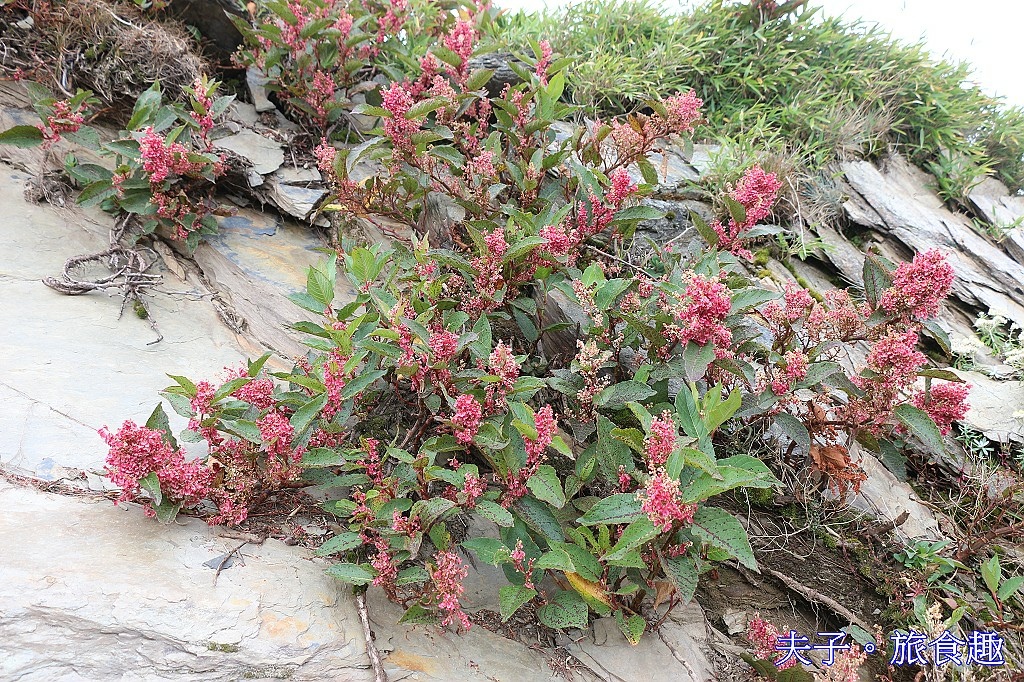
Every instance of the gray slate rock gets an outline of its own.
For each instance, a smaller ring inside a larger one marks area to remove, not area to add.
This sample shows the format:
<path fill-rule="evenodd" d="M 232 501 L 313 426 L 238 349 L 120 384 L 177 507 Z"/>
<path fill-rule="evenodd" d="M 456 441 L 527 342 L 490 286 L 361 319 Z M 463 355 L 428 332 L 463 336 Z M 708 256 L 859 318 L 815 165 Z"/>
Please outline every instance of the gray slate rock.
<path fill-rule="evenodd" d="M 949 211 L 928 187 L 929 176 L 898 157 L 892 157 L 883 171 L 867 161 L 848 162 L 841 165 L 853 192 L 844 207 L 849 218 L 855 223 L 875 230 L 903 244 L 903 251 L 918 252 L 937 247 L 946 254 L 956 273 L 952 295 L 964 304 L 999 314 L 1024 326 L 1024 267 L 976 232 L 963 216 Z"/>
<path fill-rule="evenodd" d="M 608 617 L 595 621 L 591 630 L 580 639 L 565 645 L 570 652 L 607 682 L 631 682 L 638 679 L 647 682 L 709 682 L 716 679 L 714 671 L 701 647 L 707 640 L 706 625 L 702 609 L 694 601 L 687 606 L 678 607 L 658 631 L 645 633 L 637 645 L 630 645 L 620 630 L 614 618 Z"/>
<path fill-rule="evenodd" d="M 990 440 L 1003 443 L 1010 441 L 1024 442 L 1024 420 L 1013 415 L 1017 411 L 1024 411 L 1024 381 L 997 381 L 979 372 L 972 371 L 952 370 L 972 386 L 968 401 L 970 408 L 963 421 L 972 428 L 981 432 Z"/>
<path fill-rule="evenodd" d="M 233 681 L 241 679 L 342 680 L 353 682 L 371 680 L 359 619 L 345 587 L 324 574 L 322 564 L 304 560 L 307 555 L 276 540 L 240 548 L 234 564 L 218 575 L 204 563 L 237 547 L 239 540 L 220 537 L 202 521 L 181 519 L 167 526 L 144 517 L 137 507 L 117 508 L 105 499 L 98 502 L 53 495 L 0 483 L 0 540 L 5 548 L 5 561 L 0 564 L 0 678 L 34 682 L 93 680 L 132 680 Z"/>
<path fill-rule="evenodd" d="M 227 366 L 235 366 L 254 350 L 222 323 L 205 286 L 192 275 L 182 284 L 159 262 L 153 269 L 164 274 L 164 289 L 181 293 L 156 293 L 146 301 L 165 338 L 152 346 L 155 336 L 147 321 L 137 318 L 130 305 L 120 319 L 121 298 L 97 293 L 71 297 L 61 295 L 43 285 L 40 279 L 58 273 L 68 257 L 107 249 L 110 218 L 97 210 L 84 211 L 74 205 L 58 210 L 47 204 L 30 205 L 20 196 L 26 176 L 0 165 L 0 204 L 6 208 L 5 248 L 0 251 L 0 365 L 4 369 L 0 378 L 0 464 L 47 480 L 64 477 L 66 468 L 101 469 L 108 448 L 95 431 L 106 424 L 116 429 L 125 418 L 144 423 L 162 391 L 170 382 L 165 373 L 215 377 Z"/>
<path fill-rule="evenodd" d="M 1019 224 L 1024 222 L 1024 196 L 1012 196 L 1004 184 L 993 178 L 986 178 L 969 193 L 970 202 L 986 221 L 995 226 L 1006 227 L 1018 225 L 1007 233 L 1001 244 L 1010 256 L 1020 263 L 1024 263 L 1024 228 Z"/>
<path fill-rule="evenodd" d="M 248 162 L 253 171 L 262 175 L 267 175 L 280 168 L 284 161 L 284 151 L 280 143 L 248 129 L 244 129 L 237 133 L 213 141 L 215 147 L 236 153 Z"/>

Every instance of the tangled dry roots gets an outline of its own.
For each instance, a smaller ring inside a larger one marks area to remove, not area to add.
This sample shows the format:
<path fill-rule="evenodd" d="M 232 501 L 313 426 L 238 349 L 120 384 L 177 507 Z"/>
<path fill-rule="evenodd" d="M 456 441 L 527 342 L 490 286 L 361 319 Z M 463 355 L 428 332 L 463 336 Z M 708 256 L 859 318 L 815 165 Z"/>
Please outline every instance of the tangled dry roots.
<path fill-rule="evenodd" d="M 57 2 L 32 1 L 20 3 L 34 20 L 31 27 L 18 26 L 12 10 L 0 8 L 4 68 L 10 70 L 20 67 L 29 78 L 52 85 L 69 96 L 78 88 L 91 90 L 108 103 L 131 103 L 157 79 L 161 82 L 166 96 L 177 99 L 183 87 L 191 85 L 199 75 L 207 70 L 195 44 L 182 27 L 171 23 L 152 21 L 131 4 L 117 4 L 96 0 L 64 0 Z"/>

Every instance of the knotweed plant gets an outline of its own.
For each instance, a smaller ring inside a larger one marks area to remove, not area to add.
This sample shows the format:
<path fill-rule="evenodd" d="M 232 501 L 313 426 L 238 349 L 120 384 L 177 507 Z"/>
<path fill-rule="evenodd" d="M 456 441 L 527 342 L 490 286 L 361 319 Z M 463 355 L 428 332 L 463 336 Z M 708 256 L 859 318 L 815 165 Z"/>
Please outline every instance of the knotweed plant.
<path fill-rule="evenodd" d="M 332 496 L 323 505 L 341 527 L 318 551 L 337 560 L 327 572 L 361 589 L 371 584 L 407 608 L 404 620 L 469 628 L 461 602 L 467 551 L 503 569 L 509 583 L 498 590 L 503 620 L 531 602 L 541 623 L 555 628 L 586 627 L 591 614 L 614 617 L 627 638 L 635 643 L 655 616 L 654 603 L 690 601 L 701 575 L 728 557 L 756 569 L 754 555 L 741 522 L 716 503 L 728 490 L 781 486 L 766 464 L 747 454 L 719 458 L 716 451 L 734 428 L 758 422 L 779 427 L 781 447 L 806 459 L 808 474 L 844 494 L 864 479 L 851 452 L 856 440 L 875 450 L 895 436 L 941 447 L 940 429 L 963 413 L 959 392 L 928 383 L 950 378 L 925 369 L 916 336 L 951 286 L 952 272 L 937 253 L 926 253 L 899 267 L 871 256 L 865 269 L 867 300 L 836 290 L 820 304 L 798 287 L 768 292 L 744 274 L 745 244 L 769 212 L 779 185 L 771 173 L 753 167 L 731 191 L 727 223 L 697 224 L 707 244 L 694 255 L 668 254 L 663 275 L 623 269 L 622 254 L 638 222 L 660 214 L 639 202 L 659 179 L 647 156 L 669 138 L 688 136 L 701 119 L 701 101 L 690 92 L 650 103 L 648 112 L 607 124 L 555 127 L 574 111 L 562 101 L 565 64 L 542 43 L 517 66 L 522 82 L 491 98 L 483 89 L 491 74 L 468 66 L 478 33 L 473 23 L 459 20 L 423 58 L 418 72 L 384 86 L 380 105 L 358 109 L 382 122 L 371 138 L 354 148 L 320 147 L 319 164 L 334 177 L 330 208 L 352 219 L 394 219 L 422 227 L 428 203 L 439 200 L 461 207 L 466 218 L 440 235 L 440 243 L 349 245 L 308 273 L 307 290 L 292 299 L 319 319 L 295 324 L 310 350 L 290 371 L 267 373 L 263 358 L 210 382 L 177 377 L 164 394 L 173 409 L 190 422 L 181 439 L 205 444 L 207 455 L 195 461 L 181 456 L 161 408 L 144 428 L 128 423 L 108 438 L 110 474 L 126 493 L 166 520 L 185 507 L 217 523 L 238 524 L 266 493 L 287 486 L 316 486 Z M 551 335 L 569 327 L 549 303 L 565 299 L 585 311 L 576 354 L 558 352 Z M 837 361 L 845 346 L 860 341 L 872 345 L 867 367 L 851 372 Z M 458 537 L 467 515 L 494 524 L 495 534 Z M 367 162 L 377 170 L 366 182 L 354 180 L 354 167 Z M 344 277 L 355 296 L 338 297 L 337 278 Z"/>

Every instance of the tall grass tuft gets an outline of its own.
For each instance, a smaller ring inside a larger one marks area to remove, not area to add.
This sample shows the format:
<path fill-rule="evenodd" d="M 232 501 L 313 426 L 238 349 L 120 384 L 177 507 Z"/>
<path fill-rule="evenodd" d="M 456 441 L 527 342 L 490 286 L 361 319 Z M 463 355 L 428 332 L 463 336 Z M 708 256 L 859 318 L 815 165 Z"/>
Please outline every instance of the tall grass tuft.
<path fill-rule="evenodd" d="M 640 108 L 645 97 L 694 89 L 704 101 L 710 130 L 733 139 L 763 134 L 796 145 L 809 172 L 818 172 L 841 158 L 873 158 L 894 147 L 920 166 L 942 169 L 942 159 L 956 158 L 974 164 L 980 174 L 994 173 L 1015 191 L 1024 189 L 1024 110 L 1007 107 L 968 82 L 970 67 L 934 59 L 921 44 L 902 44 L 877 26 L 825 16 L 819 9 L 807 6 L 766 21 L 751 21 L 750 3 L 705 0 L 694 7 L 671 10 L 652 0 L 592 0 L 546 12 L 505 16 L 496 23 L 496 40 L 514 51 L 533 38 L 548 38 L 555 50 L 576 60 L 570 97 L 596 115 L 619 114 Z"/>

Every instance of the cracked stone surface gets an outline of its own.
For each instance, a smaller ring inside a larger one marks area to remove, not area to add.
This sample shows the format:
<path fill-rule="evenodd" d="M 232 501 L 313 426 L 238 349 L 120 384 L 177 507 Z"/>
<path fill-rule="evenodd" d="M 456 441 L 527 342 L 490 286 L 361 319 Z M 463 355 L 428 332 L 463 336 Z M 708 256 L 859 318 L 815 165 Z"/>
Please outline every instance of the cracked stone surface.
<path fill-rule="evenodd" d="M 882 169 L 867 161 L 847 162 L 841 165 L 853 193 L 844 206 L 848 217 L 856 224 L 876 230 L 899 243 L 906 259 L 913 253 L 937 247 L 946 256 L 956 275 L 951 296 L 964 304 L 1002 315 L 1024 326 L 1024 267 L 978 233 L 963 216 L 949 211 L 929 187 L 930 176 L 898 157 L 892 157 Z"/>
<path fill-rule="evenodd" d="M 261 175 L 266 175 L 275 171 L 284 163 L 284 151 L 281 144 L 251 130 L 242 130 L 235 134 L 215 140 L 213 144 L 218 148 L 232 151 L 247 160 L 255 172 Z"/>
<path fill-rule="evenodd" d="M 25 682 L 75 680 L 210 680 L 265 679 L 371 681 L 359 620 L 343 586 L 323 574 L 323 564 L 308 561 L 301 551 L 274 540 L 243 546 L 213 584 L 215 570 L 203 564 L 239 546 L 238 539 L 219 537 L 201 521 L 181 519 L 167 526 L 144 517 L 137 508 L 116 508 L 106 500 L 94 501 L 64 497 L 0 483 L 0 539 L 6 556 L 0 567 L 0 678 Z"/>
<path fill-rule="evenodd" d="M 0 251 L 0 288 L 5 305 L 0 306 L 0 383 L 0 465 L 31 473 L 41 478 L 60 478 L 61 468 L 93 469 L 102 467 L 107 447 L 95 432 L 104 425 L 117 426 L 127 417 L 143 423 L 169 381 L 165 373 L 212 376 L 256 350 L 222 324 L 205 288 L 193 278 L 183 284 L 159 265 L 166 276 L 159 292 L 149 299 L 150 309 L 165 338 L 152 346 L 155 335 L 147 321 L 137 318 L 130 305 L 119 319 L 121 298 L 98 293 L 69 297 L 50 290 L 40 280 L 59 273 L 67 257 L 106 249 L 109 220 L 104 214 L 29 204 L 21 196 L 27 176 L 0 165 L 0 204 L 7 210 L 6 247 Z"/>
<path fill-rule="evenodd" d="M 1024 381 L 998 381 L 990 378 L 979 372 L 954 370 L 958 375 L 972 386 L 969 400 L 970 408 L 963 421 L 971 427 L 984 433 L 985 437 L 997 442 L 1006 442 L 1011 441 L 1024 442 L 1024 420 L 1014 416 L 1014 412 L 1024 409 Z"/>
<path fill-rule="evenodd" d="M 701 647 L 708 639 L 703 610 L 694 602 L 687 606 L 678 608 L 679 613 L 674 612 L 658 631 L 645 634 L 637 645 L 632 646 L 625 640 L 614 618 L 608 617 L 595 621 L 592 630 L 577 642 L 570 643 L 566 648 L 597 673 L 607 682 L 631 682 L 640 680 L 652 682 L 709 682 L 717 679 L 713 669 Z"/>

